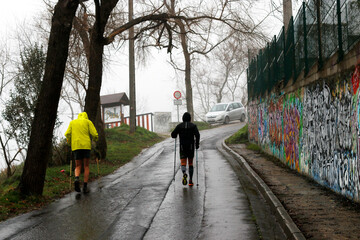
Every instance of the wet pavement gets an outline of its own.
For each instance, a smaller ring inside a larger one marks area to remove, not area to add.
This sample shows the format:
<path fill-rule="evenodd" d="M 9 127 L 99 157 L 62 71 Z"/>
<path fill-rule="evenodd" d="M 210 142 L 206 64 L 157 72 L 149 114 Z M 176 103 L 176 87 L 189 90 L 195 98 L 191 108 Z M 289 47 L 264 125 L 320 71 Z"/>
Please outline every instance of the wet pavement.
<path fill-rule="evenodd" d="M 89 184 L 91 192 L 87 195 L 79 194 L 74 192 L 55 202 L 45 208 L 10 219 L 0 224 L 0 239 L 122 239 L 279 239 L 285 239 L 285 235 L 271 209 L 247 174 L 236 162 L 232 156 L 226 153 L 222 146 L 223 139 L 239 130 L 244 125 L 236 123 L 201 132 L 201 142 L 198 154 L 198 182 L 195 170 L 193 187 L 181 185 L 182 174 L 179 168 L 180 162 L 177 154 L 177 163 L 175 181 L 173 181 L 174 167 L 174 139 L 168 139 L 144 151 L 127 164 L 112 174 Z"/>

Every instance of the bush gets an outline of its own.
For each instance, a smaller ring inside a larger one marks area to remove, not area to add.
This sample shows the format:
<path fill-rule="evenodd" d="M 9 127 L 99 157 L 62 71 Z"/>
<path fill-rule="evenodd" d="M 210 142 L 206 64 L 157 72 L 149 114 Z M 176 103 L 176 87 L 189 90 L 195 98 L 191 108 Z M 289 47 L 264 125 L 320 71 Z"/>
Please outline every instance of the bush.
<path fill-rule="evenodd" d="M 52 152 L 52 156 L 50 160 L 49 161 L 48 166 L 60 166 L 68 164 L 70 160 L 71 156 L 71 148 L 68 144 L 65 138 L 58 143 L 54 143 L 53 145 Z"/>

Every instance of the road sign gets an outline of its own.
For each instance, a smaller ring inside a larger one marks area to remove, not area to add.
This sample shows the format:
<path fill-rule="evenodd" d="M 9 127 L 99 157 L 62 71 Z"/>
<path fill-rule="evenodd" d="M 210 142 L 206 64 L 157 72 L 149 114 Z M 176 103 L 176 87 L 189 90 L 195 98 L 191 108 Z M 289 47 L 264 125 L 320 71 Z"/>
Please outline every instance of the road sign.
<path fill-rule="evenodd" d="M 181 97 L 181 92 L 179 91 L 175 91 L 174 94 L 173 94 L 175 99 L 180 99 Z M 180 103 L 180 105 L 181 105 L 181 104 Z"/>
<path fill-rule="evenodd" d="M 178 99 L 174 100 L 174 105 L 182 105 L 182 100 L 181 99 Z"/>

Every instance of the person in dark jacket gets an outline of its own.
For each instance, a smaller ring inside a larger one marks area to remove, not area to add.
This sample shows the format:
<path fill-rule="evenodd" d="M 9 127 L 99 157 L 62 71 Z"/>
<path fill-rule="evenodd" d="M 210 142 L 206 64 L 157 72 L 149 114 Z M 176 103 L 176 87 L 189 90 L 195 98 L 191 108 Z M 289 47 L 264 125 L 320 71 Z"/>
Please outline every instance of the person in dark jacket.
<path fill-rule="evenodd" d="M 187 185 L 187 181 L 186 166 L 188 160 L 189 168 L 189 173 L 190 177 L 189 182 L 189 186 L 193 186 L 192 176 L 193 176 L 194 169 L 193 165 L 194 151 L 195 147 L 197 150 L 199 147 L 200 135 L 197 126 L 191 122 L 191 116 L 189 112 L 185 112 L 182 118 L 183 122 L 177 125 L 175 129 L 171 133 L 172 138 L 177 138 L 178 134 L 180 138 L 180 149 L 181 169 L 183 173 L 183 177 L 182 181 L 183 185 Z"/>

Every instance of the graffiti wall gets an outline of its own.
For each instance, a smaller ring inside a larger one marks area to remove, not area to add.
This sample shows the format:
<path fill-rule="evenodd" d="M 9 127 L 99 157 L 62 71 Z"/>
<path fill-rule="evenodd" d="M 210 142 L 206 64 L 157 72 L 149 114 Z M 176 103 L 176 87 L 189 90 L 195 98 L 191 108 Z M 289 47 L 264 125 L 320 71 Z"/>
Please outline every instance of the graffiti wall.
<path fill-rule="evenodd" d="M 360 201 L 360 184 L 359 180 L 360 168 L 360 103 L 359 90 L 360 64 L 355 70 L 342 77 L 321 80 L 311 85 L 299 89 L 295 92 L 272 95 L 265 99 L 257 99 L 249 102 L 248 109 L 249 140 L 258 143 L 266 152 L 270 153 L 278 158 L 291 168 L 311 177 L 321 184 L 356 201 Z"/>

